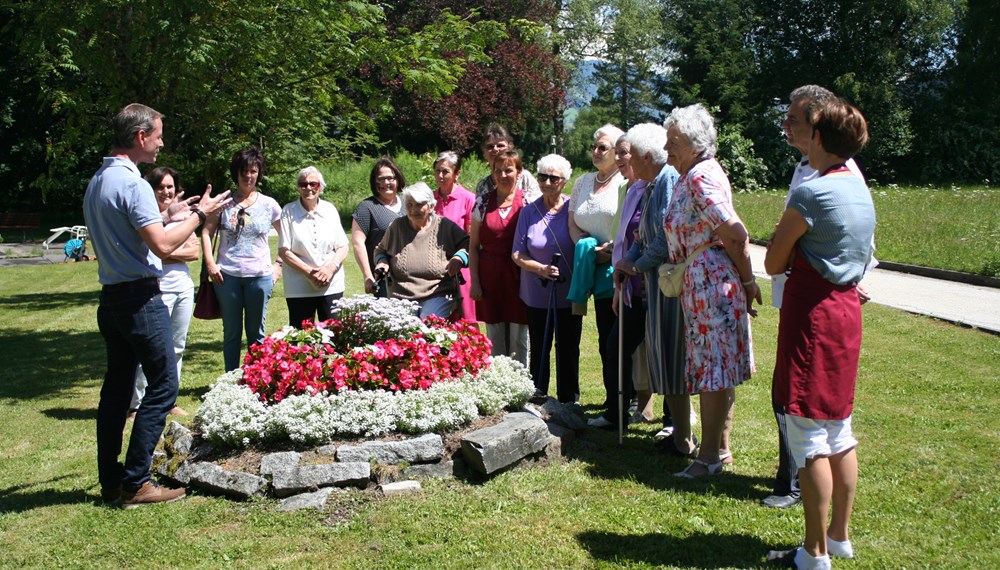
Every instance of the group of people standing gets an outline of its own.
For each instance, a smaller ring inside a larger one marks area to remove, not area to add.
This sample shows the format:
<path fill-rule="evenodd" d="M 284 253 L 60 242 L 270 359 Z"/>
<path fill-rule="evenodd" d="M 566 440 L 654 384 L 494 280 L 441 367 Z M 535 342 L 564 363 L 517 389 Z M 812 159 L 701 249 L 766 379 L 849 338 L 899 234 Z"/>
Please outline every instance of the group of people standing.
<path fill-rule="evenodd" d="M 461 156 L 443 151 L 434 162 L 435 189 L 422 182 L 409 185 L 391 157 L 379 158 L 370 173 L 371 194 L 353 212 L 350 241 L 368 293 L 417 301 L 422 315 L 483 321 L 495 355 L 508 355 L 529 367 L 539 397 L 549 393 L 550 348 L 555 344 L 556 396 L 560 402 L 578 403 L 580 345 L 584 314 L 592 296 L 606 395 L 603 413 L 589 424 L 612 428 L 653 419 L 652 394 L 662 394 L 664 425 L 655 444 L 664 454 L 692 459 L 677 477 L 694 478 L 716 475 L 733 460 L 730 442 L 736 388 L 754 372 L 750 319 L 763 299 L 751 267 L 748 232 L 733 206 L 731 185 L 716 156 L 717 133 L 713 118 L 701 104 L 672 109 L 663 126 L 646 122 L 623 131 L 609 124 L 596 131 L 591 149 L 595 172 L 578 177 L 568 198 L 563 192 L 573 173 L 569 161 L 554 153 L 538 160 L 533 177 L 507 131 L 495 124 L 486 129 L 482 151 L 491 171 L 471 192 L 460 185 Z M 232 158 L 233 192 L 184 199 L 176 171 L 159 167 L 140 180 L 136 164 L 154 161 L 162 142 L 162 116 L 146 106 L 130 104 L 115 119 L 116 150 L 88 186 L 84 206 L 103 285 L 98 321 L 108 349 L 108 366 L 98 414 L 98 459 L 103 498 L 130 506 L 179 499 L 184 491 L 162 489 L 148 479 L 152 450 L 174 403 L 194 289 L 186 265 L 200 253 L 222 310 L 225 370 L 238 368 L 244 332 L 248 346 L 263 339 L 268 301 L 284 267 L 290 323 L 329 318 L 333 302 L 343 295 L 348 240 L 335 207 L 320 198 L 326 184 L 316 167 L 302 168 L 297 179 L 299 198 L 283 208 L 257 188 L 267 164 L 257 148 L 243 149 Z M 858 474 L 850 419 L 861 339 L 860 305 L 868 298 L 857 285 L 873 259 L 874 207 L 852 157 L 867 143 L 867 125 L 858 110 L 821 88 L 808 85 L 793 92 L 784 128 L 788 142 L 803 154 L 764 264 L 768 273 L 781 276 L 774 301 L 782 307 L 772 400 L 779 429 L 780 467 L 773 494 L 762 502 L 771 507 L 805 506 L 806 540 L 801 548 L 773 554 L 773 560 L 801 568 L 829 568 L 829 555 L 852 557 L 848 528 Z M 660 294 L 658 269 L 664 264 L 685 264 L 682 292 L 674 298 Z M 117 462 L 128 409 L 138 408 L 126 462 Z M 693 436 L 691 398 L 699 395 L 702 438 Z M 267 237 L 272 228 L 279 234 L 279 258 L 272 263 Z M 632 415 L 619 404 L 635 398 Z M 621 367 L 626 398 L 618 398 Z M 831 499 L 834 519 L 826 525 Z M 201 241 L 192 235 L 201 224 Z"/>

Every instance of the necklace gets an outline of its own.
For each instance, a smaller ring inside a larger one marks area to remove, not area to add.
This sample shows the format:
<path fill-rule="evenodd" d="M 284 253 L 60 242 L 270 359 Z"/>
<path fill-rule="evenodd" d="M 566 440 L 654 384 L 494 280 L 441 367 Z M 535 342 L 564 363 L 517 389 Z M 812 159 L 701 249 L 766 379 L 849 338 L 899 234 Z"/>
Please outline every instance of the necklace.
<path fill-rule="evenodd" d="M 610 181 L 614 176 L 618 174 L 619 170 L 616 168 L 615 170 L 602 180 L 600 177 L 599 171 L 595 179 L 595 180 L 598 185 L 603 185 Z"/>

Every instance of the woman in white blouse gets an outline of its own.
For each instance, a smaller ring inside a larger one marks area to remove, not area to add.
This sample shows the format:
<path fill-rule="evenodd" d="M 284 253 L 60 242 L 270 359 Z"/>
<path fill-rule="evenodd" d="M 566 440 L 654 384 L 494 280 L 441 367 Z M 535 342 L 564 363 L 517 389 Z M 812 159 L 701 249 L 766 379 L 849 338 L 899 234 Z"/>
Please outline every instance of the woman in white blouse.
<path fill-rule="evenodd" d="M 614 288 L 612 279 L 611 256 L 613 248 L 613 235 L 612 230 L 618 207 L 618 189 L 624 180 L 615 161 L 615 143 L 624 131 L 608 123 L 594 132 L 594 142 L 592 146 L 592 161 L 598 172 L 584 174 L 575 181 L 569 203 L 569 232 L 575 244 L 573 279 L 568 297 L 577 312 L 585 311 L 587 299 L 592 293 L 594 298 L 595 314 L 598 333 L 598 348 L 603 367 L 606 362 L 606 339 L 615 319 L 612 306 Z"/>
<path fill-rule="evenodd" d="M 299 171 L 297 182 L 300 198 L 284 206 L 280 220 L 279 255 L 287 266 L 284 289 L 291 327 L 300 327 L 303 322 L 318 317 L 320 321 L 331 318 L 334 302 L 342 297 L 345 289 L 345 280 L 342 265 L 348 254 L 348 242 L 336 206 L 319 198 L 326 186 L 321 172 L 312 165 Z"/>

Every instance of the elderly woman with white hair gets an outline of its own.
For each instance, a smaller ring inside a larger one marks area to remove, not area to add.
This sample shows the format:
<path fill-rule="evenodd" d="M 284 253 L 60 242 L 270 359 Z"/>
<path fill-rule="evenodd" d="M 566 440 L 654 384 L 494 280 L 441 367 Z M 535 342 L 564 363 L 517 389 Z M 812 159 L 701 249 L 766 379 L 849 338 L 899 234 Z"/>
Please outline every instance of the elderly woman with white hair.
<path fill-rule="evenodd" d="M 606 353 L 606 342 L 614 320 L 614 314 L 611 306 L 614 289 L 612 278 L 611 257 L 613 246 L 613 228 L 618 208 L 618 189 L 624 179 L 615 160 L 615 144 L 624 131 L 610 124 L 606 124 L 595 131 L 591 159 L 597 171 L 580 176 L 574 183 L 568 206 L 568 218 L 570 234 L 575 245 L 574 264 L 574 278 L 568 294 L 569 301 L 577 305 L 578 312 L 582 312 L 589 296 L 593 295 L 598 336 L 597 341 L 603 368 L 609 365 Z"/>
<path fill-rule="evenodd" d="M 571 174 L 571 166 L 563 156 L 547 155 L 537 162 L 537 178 L 543 196 L 525 206 L 518 220 L 512 248 L 512 259 L 520 268 L 520 297 L 527 306 L 530 344 L 530 370 L 536 389 L 536 396 L 548 395 L 550 372 L 548 357 L 554 338 L 556 351 L 557 398 L 562 403 L 573 403 L 579 400 L 579 347 L 582 330 L 582 316 L 574 315 L 566 297 L 572 275 L 574 249 L 569 224 L 567 202 L 562 192 Z"/>
<path fill-rule="evenodd" d="M 660 295 L 658 287 L 658 267 L 668 259 L 668 247 L 663 221 L 679 176 L 676 170 L 668 164 L 668 156 L 664 147 L 667 139 L 665 128 L 653 123 L 644 123 L 632 127 L 623 137 L 630 145 L 630 163 L 635 177 L 647 181 L 640 220 L 638 238 L 615 266 L 616 270 L 631 276 L 643 275 L 646 299 L 645 340 L 650 387 L 653 391 L 664 396 L 663 415 L 663 427 L 656 435 L 658 450 L 669 456 L 689 456 L 697 447 L 690 433 L 690 401 L 684 381 L 683 316 L 677 299 Z M 618 413 L 604 415 L 605 424 L 616 421 Z"/>
<path fill-rule="evenodd" d="M 289 269 L 285 274 L 284 291 L 288 308 L 290 326 L 300 327 L 304 321 L 311 321 L 317 317 L 321 321 L 332 318 L 334 302 L 343 296 L 345 285 L 343 263 L 348 254 L 348 242 L 338 211 L 334 205 L 320 198 L 326 186 L 322 173 L 315 166 L 307 166 L 300 171 L 296 180 L 300 198 L 283 206 L 280 220 L 279 255 Z"/>
<path fill-rule="evenodd" d="M 728 453 L 724 436 L 735 399 L 735 387 L 749 379 L 754 368 L 749 317 L 757 315 L 751 303 L 761 303 L 761 293 L 752 273 L 748 232 L 734 209 L 730 183 L 720 164 L 715 159 L 717 133 L 713 118 L 702 105 L 674 109 L 666 119 L 668 162 L 681 174 L 664 220 L 664 229 L 669 245 L 669 263 L 688 262 L 680 300 L 685 319 L 685 377 L 688 394 L 699 394 L 702 419 L 702 442 L 697 458 L 676 476 L 687 478 L 702 477 L 721 472 Z"/>
<path fill-rule="evenodd" d="M 395 220 L 389 227 L 381 242 L 375 249 L 375 273 L 388 272 L 391 278 L 389 293 L 391 297 L 416 301 L 420 306 L 420 319 L 432 315 L 450 319 L 458 306 L 460 292 L 458 276 L 462 268 L 468 266 L 469 234 L 451 220 L 434 213 L 436 202 L 433 192 L 427 184 L 419 182 L 403 189 L 402 196 L 406 216 Z"/>

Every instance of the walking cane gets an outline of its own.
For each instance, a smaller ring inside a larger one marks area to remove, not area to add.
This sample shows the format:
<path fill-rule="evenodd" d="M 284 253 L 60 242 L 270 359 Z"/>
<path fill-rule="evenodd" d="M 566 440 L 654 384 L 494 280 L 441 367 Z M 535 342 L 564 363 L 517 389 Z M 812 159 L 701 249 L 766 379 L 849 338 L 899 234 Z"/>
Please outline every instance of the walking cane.
<path fill-rule="evenodd" d="M 618 442 L 620 446 L 623 445 L 624 424 L 625 419 L 623 387 L 624 365 L 624 319 L 625 291 L 624 282 L 620 282 L 616 284 L 619 293 L 618 312 L 618 421 Z"/>
<path fill-rule="evenodd" d="M 555 282 L 553 283 L 550 292 L 548 305 L 546 313 L 546 319 L 543 340 L 541 345 L 542 353 L 539 358 L 539 367 L 537 373 L 536 379 L 541 380 L 542 370 L 548 370 L 548 362 L 549 350 L 545 349 L 557 329 L 556 316 L 556 307 L 557 299 Z M 550 265 L 558 266 L 561 256 L 559 253 L 554 253 Z M 540 278 L 542 287 L 548 287 L 550 281 L 544 278 Z M 559 365 L 559 354 L 556 350 L 556 369 L 558 375 Z M 536 384 L 536 391 L 539 389 Z"/>

